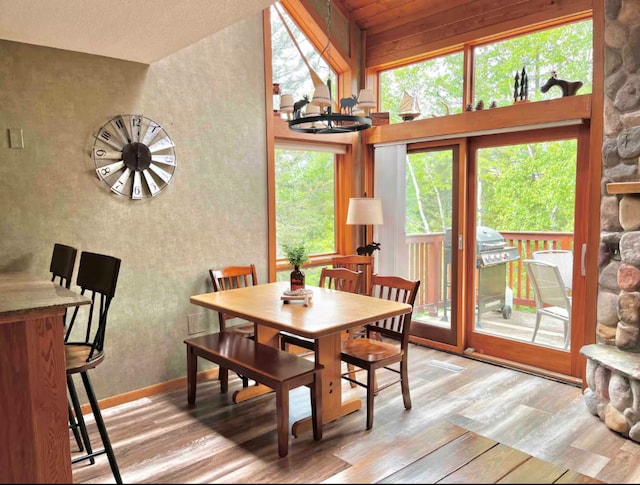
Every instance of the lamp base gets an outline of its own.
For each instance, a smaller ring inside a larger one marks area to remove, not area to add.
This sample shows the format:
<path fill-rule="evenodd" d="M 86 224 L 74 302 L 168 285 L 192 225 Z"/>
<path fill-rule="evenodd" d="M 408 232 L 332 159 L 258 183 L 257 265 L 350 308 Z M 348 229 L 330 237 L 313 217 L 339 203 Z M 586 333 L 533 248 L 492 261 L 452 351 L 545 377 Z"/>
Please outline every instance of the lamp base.
<path fill-rule="evenodd" d="M 357 254 L 359 255 L 363 255 L 372 256 L 373 252 L 376 250 L 380 250 L 380 243 L 372 242 L 365 246 L 361 246 L 356 249 Z"/>

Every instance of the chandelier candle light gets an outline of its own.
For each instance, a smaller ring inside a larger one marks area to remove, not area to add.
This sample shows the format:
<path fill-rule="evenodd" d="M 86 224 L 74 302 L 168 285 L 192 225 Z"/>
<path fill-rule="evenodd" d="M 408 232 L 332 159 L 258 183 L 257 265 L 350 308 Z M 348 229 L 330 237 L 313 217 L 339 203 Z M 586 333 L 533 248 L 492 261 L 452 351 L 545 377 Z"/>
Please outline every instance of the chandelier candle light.
<path fill-rule="evenodd" d="M 280 112 L 287 114 L 288 125 L 291 130 L 299 132 L 317 134 L 346 133 L 364 130 L 372 127 L 372 121 L 368 111 L 376 106 L 372 89 L 361 89 L 358 97 L 341 98 L 339 110 L 336 114 L 332 108 L 334 104 L 331 95 L 331 82 L 329 78 L 325 84 L 317 73 L 313 70 L 296 41 L 279 11 L 277 10 L 288 34 L 299 52 L 309 71 L 314 84 L 314 95 L 310 102 L 306 97 L 296 102 L 292 94 L 282 94 L 280 101 Z M 327 44 L 323 52 L 330 48 L 331 32 L 331 0 L 327 1 Z"/>

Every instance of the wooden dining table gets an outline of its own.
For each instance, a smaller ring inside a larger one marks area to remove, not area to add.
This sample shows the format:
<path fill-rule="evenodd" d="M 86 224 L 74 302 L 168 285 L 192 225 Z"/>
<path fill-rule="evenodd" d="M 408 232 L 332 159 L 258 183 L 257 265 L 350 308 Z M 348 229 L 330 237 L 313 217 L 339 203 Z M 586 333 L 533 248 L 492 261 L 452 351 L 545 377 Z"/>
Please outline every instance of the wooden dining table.
<path fill-rule="evenodd" d="M 355 398 L 343 402 L 342 391 L 341 332 L 383 319 L 409 313 L 413 307 L 404 303 L 330 289 L 306 285 L 312 292 L 311 299 L 306 307 L 303 301 L 284 301 L 280 298 L 289 287 L 289 282 L 275 282 L 192 296 L 189 301 L 196 305 L 251 321 L 256 322 L 256 337 L 258 341 L 279 348 L 279 331 L 285 331 L 316 340 L 316 361 L 324 366 L 322 374 L 322 395 L 323 423 L 331 422 L 362 407 L 362 400 Z M 235 397 L 237 402 L 272 391 L 264 386 L 250 386 L 239 391 Z M 294 422 L 292 430 L 294 436 L 311 428 L 311 417 Z"/>
<path fill-rule="evenodd" d="M 89 298 L 31 273 L 0 273 L 0 401 L 0 415 L 3 423 L 0 427 L 0 483 L 72 483 L 71 459 L 68 423 L 64 342 L 64 314 L 67 307 L 90 304 Z"/>

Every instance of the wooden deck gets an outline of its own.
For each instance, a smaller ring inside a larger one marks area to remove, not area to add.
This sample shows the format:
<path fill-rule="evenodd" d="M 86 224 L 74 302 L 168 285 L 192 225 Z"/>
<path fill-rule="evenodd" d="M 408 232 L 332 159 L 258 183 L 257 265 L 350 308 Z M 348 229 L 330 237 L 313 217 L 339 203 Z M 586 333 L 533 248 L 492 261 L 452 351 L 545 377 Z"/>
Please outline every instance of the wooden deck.
<path fill-rule="evenodd" d="M 481 315 L 481 321 L 476 331 L 499 336 L 510 339 L 531 342 L 534 330 L 536 316 L 535 311 L 520 311 L 513 309 L 510 319 L 504 319 L 500 311 L 487 311 Z M 564 349 L 563 324 L 560 320 L 543 316 L 541 322 L 540 328 L 536 337 L 535 344 L 554 348 Z M 449 326 L 448 322 L 443 320 L 443 315 L 434 316 L 422 315 L 414 319 L 438 326 Z"/>

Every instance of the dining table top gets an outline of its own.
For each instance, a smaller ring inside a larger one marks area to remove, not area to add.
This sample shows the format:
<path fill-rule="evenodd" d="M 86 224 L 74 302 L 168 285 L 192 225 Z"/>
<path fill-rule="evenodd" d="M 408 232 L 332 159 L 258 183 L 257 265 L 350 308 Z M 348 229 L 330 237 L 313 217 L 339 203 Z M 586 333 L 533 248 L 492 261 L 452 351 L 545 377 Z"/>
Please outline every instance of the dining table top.
<path fill-rule="evenodd" d="M 281 281 L 192 296 L 190 303 L 245 319 L 282 331 L 288 331 L 307 338 L 317 339 L 375 321 L 408 313 L 413 309 L 409 304 L 331 289 L 306 285 L 306 289 L 312 291 L 312 297 L 307 306 L 301 301 L 291 301 L 287 304 L 281 298 L 290 285 L 288 281 Z"/>
<path fill-rule="evenodd" d="M 7 316 L 37 311 L 61 309 L 74 306 L 90 304 L 91 300 L 87 297 L 40 276 L 27 272 L 0 273 L 0 316 Z"/>

